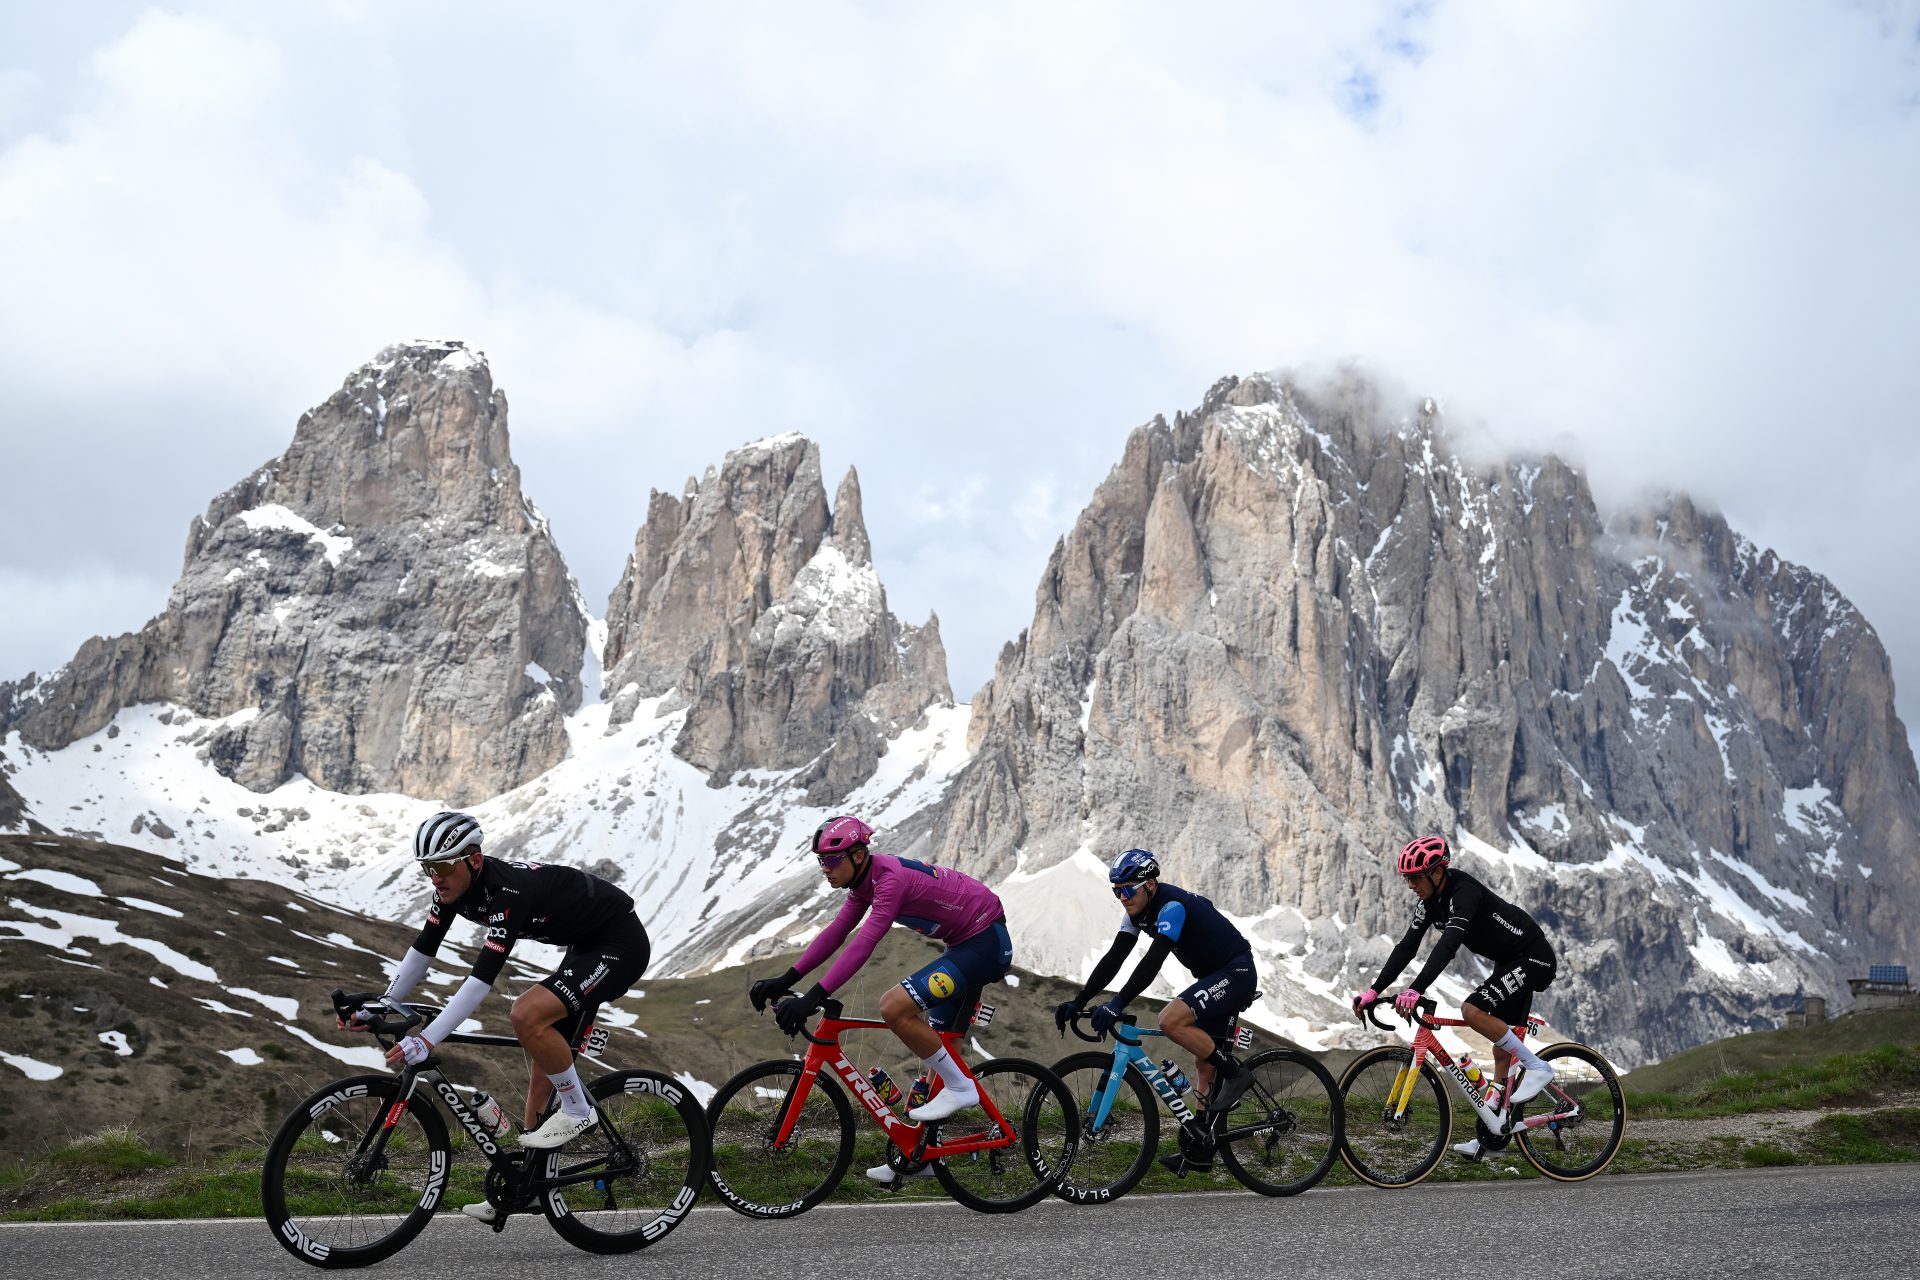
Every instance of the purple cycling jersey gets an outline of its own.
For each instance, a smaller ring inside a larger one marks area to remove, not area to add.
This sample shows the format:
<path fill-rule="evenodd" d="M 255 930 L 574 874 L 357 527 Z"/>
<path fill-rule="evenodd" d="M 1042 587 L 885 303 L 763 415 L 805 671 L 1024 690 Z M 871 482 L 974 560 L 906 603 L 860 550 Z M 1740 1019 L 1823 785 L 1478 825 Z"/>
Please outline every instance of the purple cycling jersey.
<path fill-rule="evenodd" d="M 802 977 L 831 955 L 863 919 L 868 917 L 853 940 L 829 968 L 820 985 L 829 994 L 846 982 L 866 961 L 888 928 L 895 922 L 951 945 L 966 941 L 992 926 L 1005 915 L 998 896 L 982 883 L 957 871 L 891 855 L 869 854 L 869 869 L 848 892 L 848 898 L 834 920 L 813 940 L 793 966 Z"/>

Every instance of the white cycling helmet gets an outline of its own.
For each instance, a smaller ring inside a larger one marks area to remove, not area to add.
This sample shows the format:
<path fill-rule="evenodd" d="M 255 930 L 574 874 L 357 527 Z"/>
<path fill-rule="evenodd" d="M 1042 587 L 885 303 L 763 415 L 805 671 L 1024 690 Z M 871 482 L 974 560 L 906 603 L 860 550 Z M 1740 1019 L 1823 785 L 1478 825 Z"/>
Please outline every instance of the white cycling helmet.
<path fill-rule="evenodd" d="M 482 831 L 478 821 L 466 813 L 442 810 L 423 821 L 417 830 L 414 845 L 414 860 L 421 863 L 453 860 L 481 847 Z"/>

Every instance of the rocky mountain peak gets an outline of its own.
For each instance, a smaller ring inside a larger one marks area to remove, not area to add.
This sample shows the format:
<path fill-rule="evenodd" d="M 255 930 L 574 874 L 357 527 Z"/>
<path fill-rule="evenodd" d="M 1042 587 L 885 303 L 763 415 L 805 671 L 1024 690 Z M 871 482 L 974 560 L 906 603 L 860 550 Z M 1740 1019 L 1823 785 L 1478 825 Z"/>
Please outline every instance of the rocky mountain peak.
<path fill-rule="evenodd" d="M 952 702 L 936 619 L 919 629 L 902 626 L 892 615 L 872 560 L 856 472 L 849 468 L 829 509 L 816 444 L 789 433 L 737 449 L 677 499 L 655 491 L 625 570 L 609 601 L 606 661 L 614 727 L 630 718 L 640 699 L 673 693 L 691 708 L 675 750 L 719 779 L 740 768 L 788 768 L 816 761 L 809 794 L 838 797 L 872 773 L 887 736 L 937 702 Z"/>
<path fill-rule="evenodd" d="M 1878 947 L 1908 955 L 1919 938 L 1897 907 L 1920 900 L 1920 799 L 1878 640 L 1825 580 L 1759 551 L 1682 496 L 1604 523 L 1581 476 L 1555 457 L 1477 463 L 1459 452 L 1432 401 L 1399 407 L 1350 373 L 1319 386 L 1264 375 L 1216 382 L 1196 412 L 1142 425 L 1044 570 L 1032 623 L 974 701 L 973 754 L 932 824 L 934 857 L 998 882 L 1016 869 L 1040 935 L 1082 861 L 1134 845 L 1156 849 L 1169 876 L 1237 913 L 1311 1024 L 1333 1021 L 1302 993 L 1365 983 L 1405 923 L 1407 900 L 1383 859 L 1415 831 L 1456 836 L 1464 865 L 1545 918 L 1563 953 L 1552 1004 L 1562 1025 L 1602 1035 L 1630 1062 L 1770 1019 L 1801 991 L 1844 992 L 1838 970 Z M 1060 936 L 1046 967 L 1073 971 L 1099 939 Z"/>
<path fill-rule="evenodd" d="M 224 722 L 204 744 L 208 759 L 222 772 L 256 790 L 268 790 L 298 772 L 337 792 L 394 791 L 460 802 L 499 792 L 541 772 L 565 754 L 564 714 L 580 702 L 587 614 L 543 518 L 522 493 L 509 448 L 506 397 L 494 388 L 485 359 L 456 341 L 393 346 L 349 376 L 336 393 L 301 416 L 289 449 L 219 496 L 190 525 L 182 571 L 164 612 L 136 634 L 89 641 L 62 674 L 0 696 L 3 724 L 36 748 L 54 749 L 101 729 L 122 706 L 168 701 Z"/>

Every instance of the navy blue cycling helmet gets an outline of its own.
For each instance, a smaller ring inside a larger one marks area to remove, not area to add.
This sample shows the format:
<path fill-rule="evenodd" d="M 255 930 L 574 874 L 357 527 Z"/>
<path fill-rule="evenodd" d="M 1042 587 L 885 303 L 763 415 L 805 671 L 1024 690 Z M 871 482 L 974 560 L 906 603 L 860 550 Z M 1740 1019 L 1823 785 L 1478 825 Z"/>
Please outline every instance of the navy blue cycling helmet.
<path fill-rule="evenodd" d="M 1130 849 L 1116 857 L 1109 870 L 1109 880 L 1112 885 L 1136 884 L 1149 880 L 1157 880 L 1160 875 L 1160 868 L 1155 855 L 1148 851 L 1140 849 Z"/>

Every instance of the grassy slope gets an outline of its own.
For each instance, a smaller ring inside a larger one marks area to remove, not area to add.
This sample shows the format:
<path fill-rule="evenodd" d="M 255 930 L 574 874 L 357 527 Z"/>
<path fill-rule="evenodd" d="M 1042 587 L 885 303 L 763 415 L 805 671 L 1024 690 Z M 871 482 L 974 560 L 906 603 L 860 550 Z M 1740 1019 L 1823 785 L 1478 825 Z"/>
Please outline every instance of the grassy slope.
<path fill-rule="evenodd" d="M 1886 1044 L 1920 1045 L 1920 1011 L 1889 1012 L 1844 1015 L 1814 1026 L 1744 1034 L 1688 1049 L 1661 1063 L 1635 1070 L 1625 1079 L 1630 1101 L 1635 1094 L 1684 1094 L 1729 1073 L 1809 1066 L 1840 1054 L 1861 1053 Z"/>

